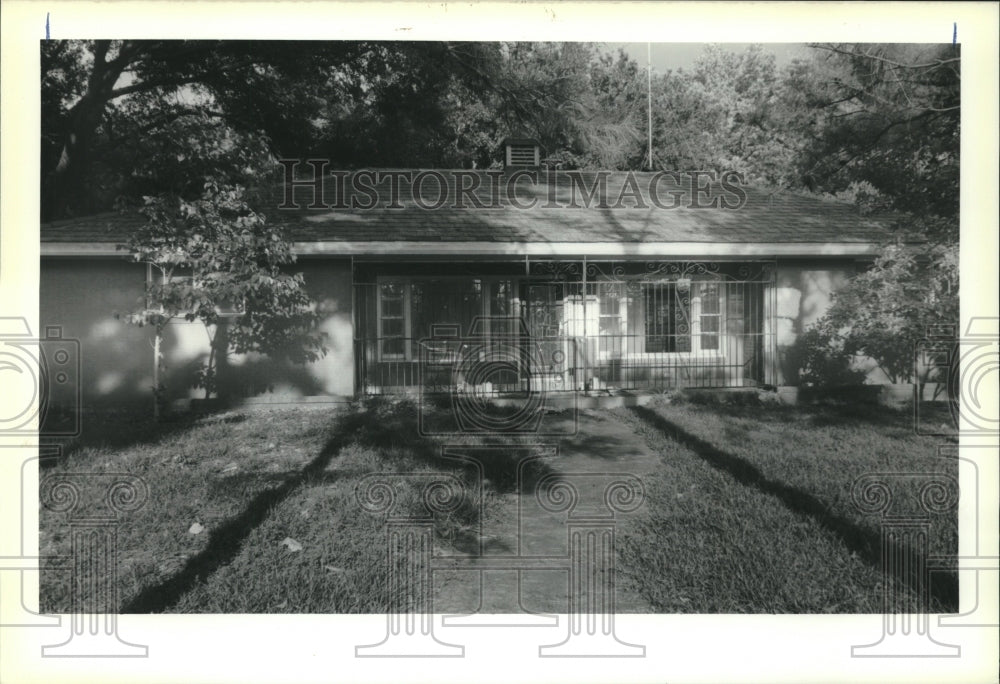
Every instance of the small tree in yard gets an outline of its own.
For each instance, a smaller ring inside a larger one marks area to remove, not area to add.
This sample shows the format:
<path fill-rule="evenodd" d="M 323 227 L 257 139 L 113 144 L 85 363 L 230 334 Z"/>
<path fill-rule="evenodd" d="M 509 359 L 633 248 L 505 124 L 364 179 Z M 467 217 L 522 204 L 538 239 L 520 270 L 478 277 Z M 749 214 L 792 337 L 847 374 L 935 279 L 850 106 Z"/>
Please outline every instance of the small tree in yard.
<path fill-rule="evenodd" d="M 959 321 L 959 275 L 957 246 L 914 247 L 897 244 L 886 247 L 869 270 L 854 277 L 848 285 L 837 292 L 828 311 L 807 333 L 813 367 L 804 368 L 805 379 L 833 384 L 844 374 L 831 377 L 828 368 L 833 367 L 843 371 L 842 365 L 834 362 L 839 358 L 864 356 L 873 360 L 894 383 L 913 381 L 920 383 L 927 381 L 926 372 L 920 377 L 915 377 L 914 356 L 917 342 L 925 337 L 930 326 Z"/>
<path fill-rule="evenodd" d="M 318 360 L 326 351 L 316 327 L 318 316 L 306 292 L 302 275 L 285 273 L 281 268 L 295 261 L 290 244 L 279 231 L 249 206 L 243 186 L 223 185 L 211 180 L 205 183 L 201 197 L 189 202 L 178 196 L 145 197 L 141 212 L 148 221 L 119 248 L 127 249 L 133 261 L 147 264 L 155 276 L 147 283 L 145 303 L 141 308 L 123 315 L 129 323 L 154 326 L 154 388 L 157 416 L 162 399 L 161 368 L 161 342 L 165 326 L 173 319 L 202 322 L 210 344 L 209 357 L 196 376 L 194 386 L 204 388 L 206 400 L 218 394 L 218 362 L 232 354 L 256 352 L 298 363 Z M 223 314 L 227 308 L 235 313 Z"/>

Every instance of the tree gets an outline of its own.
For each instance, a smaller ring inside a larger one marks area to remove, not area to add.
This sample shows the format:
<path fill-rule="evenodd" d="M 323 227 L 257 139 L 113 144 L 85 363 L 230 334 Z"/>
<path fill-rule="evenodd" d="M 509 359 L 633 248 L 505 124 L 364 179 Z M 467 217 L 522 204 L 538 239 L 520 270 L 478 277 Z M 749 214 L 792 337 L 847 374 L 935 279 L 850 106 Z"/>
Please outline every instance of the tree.
<path fill-rule="evenodd" d="M 884 198 L 886 207 L 901 215 L 900 227 L 937 244 L 958 242 L 960 96 L 959 49 L 957 45 L 868 44 L 862 45 L 814 45 L 817 53 L 812 63 L 802 64 L 789 76 L 786 91 L 799 97 L 799 104 L 810 110 L 810 120 L 800 122 L 807 132 L 798 162 L 798 172 L 804 183 L 817 192 L 838 193 L 857 183 L 865 183 Z"/>
<path fill-rule="evenodd" d="M 950 45 L 820 45 L 814 63 L 801 66 L 791 74 L 789 92 L 799 93 L 804 103 L 813 110 L 812 130 L 799 158 L 801 176 L 812 188 L 855 200 L 861 211 L 887 211 L 895 235 L 869 270 L 856 276 L 847 286 L 839 290 L 828 313 L 818 321 L 812 333 L 818 345 L 872 358 L 894 382 L 927 379 L 913 376 L 915 346 L 932 325 L 959 323 L 958 233 L 960 84 L 958 47 Z"/>
<path fill-rule="evenodd" d="M 218 395 L 218 367 L 234 354 L 259 353 L 297 363 L 313 362 L 326 353 L 316 326 L 319 316 L 307 293 L 302 275 L 286 271 L 296 261 L 290 245 L 280 228 L 267 222 L 264 215 L 253 208 L 256 190 L 240 183 L 266 177 L 272 161 L 263 142 L 217 124 L 195 123 L 186 119 L 174 121 L 167 137 L 173 142 L 148 162 L 160 168 L 159 179 L 174 179 L 157 194 L 145 196 L 139 211 L 147 221 L 120 246 L 134 262 L 147 264 L 155 276 L 148 281 L 142 306 L 121 316 L 130 324 L 154 326 L 154 391 L 157 416 L 162 399 L 160 346 L 165 328 L 174 319 L 202 322 L 209 340 L 209 356 L 192 383 L 204 389 L 206 399 Z"/>
<path fill-rule="evenodd" d="M 926 337 L 931 326 L 959 320 L 958 271 L 957 250 L 942 248 L 932 251 L 928 260 L 926 251 L 918 247 L 896 244 L 886 248 L 870 269 L 854 277 L 848 286 L 838 290 L 830 308 L 810 332 L 816 337 L 811 341 L 819 350 L 824 348 L 850 356 L 871 358 L 893 383 L 913 381 L 922 382 L 927 378 L 916 375 L 915 356 L 918 342 Z"/>
<path fill-rule="evenodd" d="M 623 55 L 601 57 L 592 43 L 513 43 L 297 41 L 97 41 L 47 41 L 42 44 L 42 220 L 106 211 L 120 195 L 135 196 L 136 168 L 145 166 L 145 186 L 156 185 L 144 158 L 157 153 L 152 139 L 183 119 L 221 124 L 241 133 L 263 136 L 273 156 L 293 158 L 325 157 L 338 167 L 484 167 L 499 164 L 500 140 L 520 131 L 540 139 L 545 149 L 571 167 L 635 168 L 641 165 L 644 89 L 635 63 Z"/>
<path fill-rule="evenodd" d="M 653 81 L 654 139 L 654 156 L 658 166 L 668 170 L 693 170 L 737 171 L 751 184 L 790 186 L 789 172 L 801 145 L 797 127 L 789 125 L 797 106 L 786 94 L 784 83 L 773 56 L 755 44 L 740 52 L 731 52 L 715 45 L 709 45 L 690 71 L 667 72 Z"/>
<path fill-rule="evenodd" d="M 508 135 L 526 135 L 539 140 L 549 162 L 557 162 L 565 168 L 629 168 L 641 165 L 641 122 L 639 118 L 645 98 L 635 62 L 619 51 L 617 56 L 599 54 L 595 45 L 587 43 L 519 43 L 498 43 L 497 54 L 491 55 L 489 87 L 472 90 L 464 83 L 456 82 L 444 101 L 452 104 L 444 121 L 454 132 L 455 139 L 471 149 L 476 165 L 499 164 L 498 150 L 501 140 Z"/>
<path fill-rule="evenodd" d="M 412 166 L 429 157 L 421 151 L 438 149 L 441 142 L 428 135 L 441 123 L 441 97 L 455 81 L 467 85 L 471 92 L 492 93 L 509 100 L 517 94 L 505 90 L 498 76 L 500 44 L 476 43 L 304 41 L 43 41 L 42 46 L 42 219 L 47 220 L 108 209 L 132 169 L 131 165 L 145 150 L 146 138 L 184 117 L 213 118 L 240 132 L 264 135 L 273 155 L 303 158 L 326 153 L 333 162 L 346 166 L 375 164 Z"/>

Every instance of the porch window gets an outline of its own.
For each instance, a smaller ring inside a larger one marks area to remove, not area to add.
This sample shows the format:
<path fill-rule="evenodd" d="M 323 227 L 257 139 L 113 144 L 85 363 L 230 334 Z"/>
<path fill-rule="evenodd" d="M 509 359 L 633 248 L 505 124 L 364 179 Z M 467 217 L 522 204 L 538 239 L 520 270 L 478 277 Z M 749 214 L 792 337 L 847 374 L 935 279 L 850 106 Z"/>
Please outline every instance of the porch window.
<path fill-rule="evenodd" d="M 414 278 L 407 282 L 411 295 L 411 304 L 407 311 L 412 319 L 413 339 L 417 341 L 432 337 L 433 325 L 446 325 L 457 326 L 459 334 L 463 336 L 468 335 L 472 321 L 477 317 L 483 315 L 483 280 L 476 278 L 454 278 Z"/>
<path fill-rule="evenodd" d="M 436 325 L 454 326 L 462 337 L 472 334 L 505 335 L 516 333 L 516 328 L 501 319 L 517 315 L 518 304 L 515 292 L 515 280 L 502 278 L 472 278 L 456 276 L 383 278 L 378 283 L 378 331 L 380 360 L 412 360 L 419 341 L 431 338 Z M 472 329 L 474 320 L 485 317 L 484 326 L 473 333 Z"/>
<path fill-rule="evenodd" d="M 625 333 L 626 325 L 627 305 L 625 301 L 623 289 L 619 283 L 600 283 L 598 291 L 598 319 L 599 351 L 603 353 L 621 353 L 622 337 Z"/>
<path fill-rule="evenodd" d="M 400 359 L 405 358 L 407 350 L 407 334 L 408 322 L 406 313 L 409 308 L 407 304 L 408 292 L 405 281 L 399 280 L 383 280 L 379 284 L 378 336 L 380 340 L 380 356 L 385 359 Z"/>
<path fill-rule="evenodd" d="M 204 281 L 188 267 L 175 269 L 171 276 L 167 279 L 160 273 L 154 272 L 153 267 L 149 265 L 146 276 L 147 286 L 154 285 L 172 285 L 176 287 L 173 292 L 181 291 L 188 295 L 192 295 L 192 289 L 199 289 L 204 287 Z M 221 318 L 230 318 L 246 314 L 246 303 L 244 299 L 235 300 L 228 298 L 214 302 L 215 313 Z M 199 305 L 193 308 L 187 307 L 180 314 L 181 318 L 186 314 L 198 315 Z M 147 297 L 146 302 L 147 309 L 153 306 L 151 302 Z"/>
<path fill-rule="evenodd" d="M 690 284 L 666 283 L 649 283 L 643 285 L 644 310 L 645 314 L 645 352 L 650 353 L 662 353 L 687 352 L 691 351 L 690 306 Z"/>
<path fill-rule="evenodd" d="M 702 282 L 696 284 L 700 306 L 700 349 L 704 351 L 717 351 L 719 347 L 719 339 L 721 315 L 719 284 L 714 282 Z"/>

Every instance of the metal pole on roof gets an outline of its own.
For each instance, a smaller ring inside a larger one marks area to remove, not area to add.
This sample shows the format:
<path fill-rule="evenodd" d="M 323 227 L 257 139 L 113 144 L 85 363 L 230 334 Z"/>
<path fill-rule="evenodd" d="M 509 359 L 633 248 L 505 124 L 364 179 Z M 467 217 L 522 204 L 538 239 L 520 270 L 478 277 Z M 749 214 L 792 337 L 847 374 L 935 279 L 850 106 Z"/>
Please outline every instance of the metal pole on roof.
<path fill-rule="evenodd" d="M 651 43 L 647 42 L 647 102 L 648 146 L 648 160 L 649 170 L 653 170 L 652 134 L 651 93 Z"/>

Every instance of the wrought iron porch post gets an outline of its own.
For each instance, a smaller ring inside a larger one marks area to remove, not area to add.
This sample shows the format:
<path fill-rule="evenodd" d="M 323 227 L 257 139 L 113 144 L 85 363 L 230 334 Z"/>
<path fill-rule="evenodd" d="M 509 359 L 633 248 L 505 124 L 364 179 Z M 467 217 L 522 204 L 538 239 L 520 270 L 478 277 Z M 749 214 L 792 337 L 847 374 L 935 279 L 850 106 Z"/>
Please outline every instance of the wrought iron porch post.
<path fill-rule="evenodd" d="M 587 308 L 588 293 L 587 288 L 588 283 L 587 274 L 588 263 L 586 254 L 584 255 L 582 265 L 582 286 L 583 304 L 582 308 L 583 322 L 583 362 L 584 366 L 583 379 L 583 390 L 587 391 L 590 378 L 589 373 L 589 357 L 590 353 Z"/>

